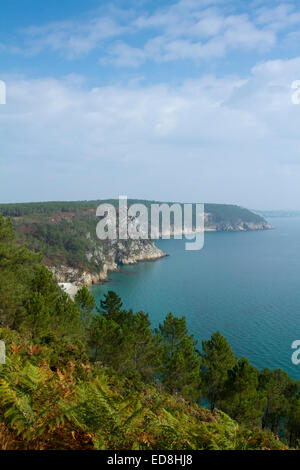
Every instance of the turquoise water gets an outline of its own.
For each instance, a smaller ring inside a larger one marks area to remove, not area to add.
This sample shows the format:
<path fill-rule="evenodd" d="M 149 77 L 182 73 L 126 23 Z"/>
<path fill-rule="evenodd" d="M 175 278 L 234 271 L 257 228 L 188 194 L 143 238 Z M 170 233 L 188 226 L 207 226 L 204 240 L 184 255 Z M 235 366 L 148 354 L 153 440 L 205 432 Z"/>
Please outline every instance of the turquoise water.
<path fill-rule="evenodd" d="M 125 306 L 148 312 L 154 327 L 160 322 L 168 312 L 186 316 L 188 328 L 199 341 L 209 338 L 212 333 L 218 330 L 228 339 L 235 353 L 240 356 L 245 356 L 257 367 L 283 368 L 293 377 L 300 379 L 300 366 L 293 365 L 291 361 L 292 350 L 291 343 L 300 337 L 300 218 L 275 218 L 270 221 L 277 230 L 239 233 L 205 233 L 205 247 L 200 251 L 184 251 L 184 240 L 162 240 L 157 243 L 162 250 L 171 256 L 154 262 L 139 263 L 138 265 L 122 267 L 121 272 L 111 275 L 112 282 L 90 288 L 98 300 L 109 290 L 114 290 L 121 296 Z"/>

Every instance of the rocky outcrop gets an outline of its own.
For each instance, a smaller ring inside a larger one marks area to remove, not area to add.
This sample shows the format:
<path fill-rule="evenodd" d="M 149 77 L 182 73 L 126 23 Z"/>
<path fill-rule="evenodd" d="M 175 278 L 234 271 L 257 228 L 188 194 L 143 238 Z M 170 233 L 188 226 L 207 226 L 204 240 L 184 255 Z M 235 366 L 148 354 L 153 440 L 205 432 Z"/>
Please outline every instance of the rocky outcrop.
<path fill-rule="evenodd" d="M 120 241 L 115 241 L 97 242 L 90 251 L 85 254 L 91 269 L 82 269 L 64 265 L 49 267 L 56 279 L 60 283 L 70 283 L 76 286 L 98 284 L 109 280 L 109 273 L 119 271 L 121 265 L 131 265 L 143 261 L 153 261 L 166 256 L 151 240 L 134 240 Z M 227 221 L 216 221 L 209 213 L 205 213 L 205 231 L 247 231 L 272 229 L 273 227 L 263 219 L 258 222 L 247 221 L 247 222 L 241 220 L 234 223 Z"/>
<path fill-rule="evenodd" d="M 87 286 L 107 281 L 108 279 L 108 272 L 118 271 L 119 267 L 115 264 L 109 268 L 105 263 L 102 268 L 98 272 L 94 273 L 63 265 L 59 266 L 50 266 L 49 268 L 53 273 L 56 280 L 61 284 L 66 283 L 71 283 L 80 286 L 86 285 Z"/>
<path fill-rule="evenodd" d="M 118 248 L 118 253 L 117 260 L 119 264 L 126 265 L 135 264 L 141 261 L 151 261 L 167 256 L 160 249 L 156 247 L 153 241 L 147 240 L 140 240 L 136 241 L 131 241 L 130 250 L 124 250 L 122 245 L 119 241 L 117 244 Z"/>
<path fill-rule="evenodd" d="M 62 247 L 63 259 L 62 265 L 58 265 L 58 257 L 47 256 L 48 263 L 56 279 L 61 283 L 70 283 L 80 286 L 104 282 L 109 279 L 109 273 L 118 271 L 121 265 L 128 265 L 135 264 L 141 261 L 152 261 L 166 256 L 161 250 L 156 247 L 153 241 L 149 239 L 143 240 L 100 240 L 96 235 L 96 219 L 91 218 L 81 219 L 79 215 L 74 216 L 74 221 L 69 221 L 67 236 Z M 224 231 L 231 232 L 261 230 L 267 230 L 272 228 L 264 218 L 253 212 L 238 206 L 205 204 L 204 227 L 198 227 L 197 231 Z M 178 228 L 171 225 L 171 236 L 182 235 L 178 232 Z M 194 229 L 185 228 L 183 234 L 194 233 Z M 162 227 L 159 226 L 156 232 L 162 236 Z M 40 239 L 40 234 L 45 232 L 39 230 L 37 238 Z M 149 236 L 153 232 L 149 225 Z M 75 231 L 77 235 L 72 237 Z M 75 252 L 79 256 L 73 256 Z"/>
<path fill-rule="evenodd" d="M 205 213 L 205 231 L 230 231 L 234 232 L 243 231 L 268 230 L 273 229 L 273 228 L 265 219 L 261 218 L 257 221 L 246 221 L 241 219 L 239 220 L 235 220 L 234 222 L 222 220 L 218 221 L 214 215 L 208 212 L 209 213 Z"/>
<path fill-rule="evenodd" d="M 91 265 L 98 266 L 98 269 L 94 269 L 90 271 L 63 265 L 59 266 L 50 266 L 49 268 L 53 273 L 56 279 L 60 283 L 71 283 L 77 286 L 97 284 L 108 281 L 110 272 L 118 272 L 120 265 L 126 265 L 135 264 L 142 261 L 152 261 L 168 256 L 156 247 L 153 241 L 149 240 L 129 240 L 125 242 L 121 241 L 114 241 L 110 242 L 109 246 L 100 244 L 95 245 L 94 250 L 86 254 L 88 260 Z"/>
<path fill-rule="evenodd" d="M 274 228 L 269 224 L 244 223 L 242 222 L 238 224 L 223 223 L 214 225 L 206 228 L 205 231 L 206 231 L 236 232 L 243 231 L 243 232 L 260 230 L 270 230 Z"/>

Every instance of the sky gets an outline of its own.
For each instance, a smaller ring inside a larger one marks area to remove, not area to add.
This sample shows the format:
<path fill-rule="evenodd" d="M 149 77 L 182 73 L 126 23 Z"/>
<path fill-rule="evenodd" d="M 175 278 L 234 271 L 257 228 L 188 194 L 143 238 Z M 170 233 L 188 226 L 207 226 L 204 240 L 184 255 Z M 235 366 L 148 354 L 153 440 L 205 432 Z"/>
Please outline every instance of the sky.
<path fill-rule="evenodd" d="M 0 202 L 105 199 L 126 195 L 131 198 L 171 201 L 230 203 L 254 209 L 300 209 L 300 104 L 296 104 L 292 84 L 300 78 L 300 5 L 298 1 L 256 0 L 127 0 L 111 1 L 89 0 L 0 0 L 0 80 L 6 84 L 6 104 L 0 104 Z"/>

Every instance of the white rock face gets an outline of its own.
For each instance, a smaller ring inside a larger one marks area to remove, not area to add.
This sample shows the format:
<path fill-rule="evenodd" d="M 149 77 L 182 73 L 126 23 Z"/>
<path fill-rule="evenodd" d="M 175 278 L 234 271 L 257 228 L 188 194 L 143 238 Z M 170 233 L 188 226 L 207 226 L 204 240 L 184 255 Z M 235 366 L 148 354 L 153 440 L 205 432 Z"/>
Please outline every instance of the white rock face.
<path fill-rule="evenodd" d="M 58 285 L 60 286 L 62 290 L 73 298 L 75 297 L 79 289 L 79 287 L 72 283 L 59 283 Z"/>
<path fill-rule="evenodd" d="M 118 271 L 120 265 L 128 265 L 135 264 L 142 261 L 152 261 L 167 256 L 149 239 L 147 240 L 119 240 L 103 242 L 95 242 L 86 254 L 86 258 L 91 267 L 84 270 L 79 268 L 65 265 L 49 267 L 56 279 L 71 296 L 77 295 L 72 286 L 78 289 L 83 285 L 88 285 L 97 284 L 108 280 L 109 272 L 114 272 Z M 256 223 L 239 220 L 233 223 L 229 221 L 219 221 L 213 215 L 208 212 L 205 213 L 204 228 L 205 231 L 236 231 L 263 230 L 273 228 L 264 220 Z M 86 237 L 90 239 L 91 235 L 87 232 Z"/>
<path fill-rule="evenodd" d="M 135 264 L 141 261 L 152 261 L 166 256 L 161 250 L 157 248 L 153 242 L 149 240 L 135 240 L 128 243 L 121 241 L 112 242 L 110 247 L 96 246 L 93 252 L 85 254 L 89 262 L 94 262 L 96 266 L 99 265 L 99 269 L 89 272 L 87 270 L 83 271 L 79 269 L 64 265 L 58 266 L 53 266 L 49 268 L 53 273 L 56 279 L 65 291 L 72 296 L 75 296 L 77 291 L 74 294 L 70 287 L 74 285 L 77 289 L 83 285 L 88 285 L 96 284 L 109 280 L 108 276 L 109 272 L 114 272 L 118 271 L 120 265 L 124 265 Z"/>

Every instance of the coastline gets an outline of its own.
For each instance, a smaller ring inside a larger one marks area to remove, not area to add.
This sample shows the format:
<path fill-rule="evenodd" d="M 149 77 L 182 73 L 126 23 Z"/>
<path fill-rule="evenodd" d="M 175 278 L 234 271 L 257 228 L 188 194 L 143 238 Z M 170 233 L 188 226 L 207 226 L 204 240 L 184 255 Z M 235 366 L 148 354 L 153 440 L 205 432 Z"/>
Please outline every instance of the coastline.
<path fill-rule="evenodd" d="M 134 256 L 123 259 L 121 263 L 105 263 L 101 271 L 96 274 L 85 272 L 80 273 L 79 269 L 72 268 L 65 266 L 61 266 L 60 269 L 56 267 L 48 267 L 51 271 L 58 282 L 58 284 L 62 289 L 65 292 L 73 299 L 80 288 L 84 286 L 89 287 L 92 285 L 100 285 L 110 281 L 109 274 L 121 271 L 120 270 L 120 266 L 132 265 L 144 262 L 153 262 L 169 256 L 169 255 L 163 252 L 156 247 L 157 252 L 153 255 L 149 254 L 145 256 Z"/>
<path fill-rule="evenodd" d="M 85 271 L 80 271 L 80 269 L 62 265 L 60 267 L 52 266 L 48 267 L 52 272 L 60 287 L 73 299 L 78 291 L 83 286 L 89 287 L 92 285 L 100 285 L 110 281 L 109 274 L 119 272 L 121 266 L 133 265 L 143 262 L 152 262 L 169 256 L 157 247 L 152 240 L 150 244 L 138 249 L 134 249 L 128 253 L 116 253 L 112 256 L 104 260 L 102 268 L 96 273 Z M 267 230 L 272 230 L 275 228 L 267 223 L 261 224 L 239 224 L 234 226 L 230 224 L 226 225 L 205 227 L 203 232 L 241 232 Z M 194 231 L 183 230 L 183 235 L 187 235 L 196 232 Z M 171 238 L 175 234 L 171 232 Z M 202 232 L 203 230 L 198 230 L 198 232 Z"/>

